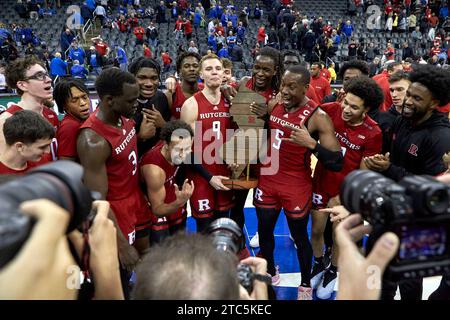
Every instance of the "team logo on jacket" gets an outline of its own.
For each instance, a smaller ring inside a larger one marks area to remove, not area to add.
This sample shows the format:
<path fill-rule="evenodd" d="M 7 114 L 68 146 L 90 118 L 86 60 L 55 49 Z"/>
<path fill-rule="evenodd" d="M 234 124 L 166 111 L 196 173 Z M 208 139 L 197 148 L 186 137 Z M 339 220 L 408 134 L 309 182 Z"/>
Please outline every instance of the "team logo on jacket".
<path fill-rule="evenodd" d="M 413 144 L 411 144 L 409 148 L 408 153 L 410 153 L 412 155 L 417 157 L 417 153 L 418 149 L 417 145 Z"/>

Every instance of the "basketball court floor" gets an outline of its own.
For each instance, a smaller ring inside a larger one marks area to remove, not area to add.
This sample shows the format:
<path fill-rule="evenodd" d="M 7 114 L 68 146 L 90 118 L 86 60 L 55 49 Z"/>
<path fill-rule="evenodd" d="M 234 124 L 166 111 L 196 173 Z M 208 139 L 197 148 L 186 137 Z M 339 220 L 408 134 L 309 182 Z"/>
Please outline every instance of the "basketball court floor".
<path fill-rule="evenodd" d="M 289 236 L 289 229 L 284 215 L 282 211 L 275 229 L 275 263 L 279 265 L 280 269 L 281 280 L 280 284 L 274 287 L 277 295 L 278 300 L 297 300 L 297 289 L 301 280 L 301 272 L 293 242 Z M 250 248 L 249 243 L 250 239 L 254 236 L 257 230 L 257 221 L 255 209 L 252 204 L 252 192 L 250 192 L 246 202 L 245 215 L 245 225 L 244 230 L 247 246 L 254 257 L 258 252 L 260 248 Z M 441 277 L 437 277 L 424 278 L 424 284 L 423 299 L 426 300 L 431 293 L 438 287 Z M 195 231 L 195 222 L 193 218 L 189 216 L 187 224 L 188 230 Z M 339 284 L 337 282 L 335 292 L 329 300 L 335 299 Z M 311 220 L 308 227 L 309 234 L 311 234 Z M 400 299 L 399 291 L 397 291 L 396 299 Z"/>

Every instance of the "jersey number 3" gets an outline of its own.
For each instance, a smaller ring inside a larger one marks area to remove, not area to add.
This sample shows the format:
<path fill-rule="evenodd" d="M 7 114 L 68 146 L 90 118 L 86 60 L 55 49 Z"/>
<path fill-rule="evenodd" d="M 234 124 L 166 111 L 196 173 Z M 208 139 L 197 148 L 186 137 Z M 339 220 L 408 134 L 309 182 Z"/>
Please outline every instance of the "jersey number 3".
<path fill-rule="evenodd" d="M 133 166 L 132 176 L 133 175 L 135 175 L 137 170 L 137 158 L 136 153 L 137 152 L 133 151 L 129 154 L 128 160 L 130 160 Z"/>

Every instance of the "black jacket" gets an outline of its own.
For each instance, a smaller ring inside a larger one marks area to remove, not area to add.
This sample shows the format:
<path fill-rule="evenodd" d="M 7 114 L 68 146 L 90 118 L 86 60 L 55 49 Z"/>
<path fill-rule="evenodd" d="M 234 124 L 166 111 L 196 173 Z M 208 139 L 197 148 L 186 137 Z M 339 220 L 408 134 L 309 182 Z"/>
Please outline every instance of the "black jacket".
<path fill-rule="evenodd" d="M 450 150 L 450 125 L 449 120 L 442 112 L 434 111 L 431 117 L 423 123 L 417 126 L 412 126 L 411 122 L 402 117 L 398 117 L 394 122 L 392 128 L 393 135 L 390 156 L 391 165 L 383 174 L 388 177 L 397 181 L 403 177 L 410 174 L 415 174 L 419 175 L 424 174 L 435 176 L 445 171 L 446 169 L 441 157 Z"/>
<path fill-rule="evenodd" d="M 402 115 L 392 106 L 385 112 L 379 112 L 378 117 L 375 121 L 377 121 L 379 126 L 382 131 L 383 138 L 382 153 L 384 154 L 390 151 L 391 147 L 392 135 L 392 127 L 397 117 Z"/>

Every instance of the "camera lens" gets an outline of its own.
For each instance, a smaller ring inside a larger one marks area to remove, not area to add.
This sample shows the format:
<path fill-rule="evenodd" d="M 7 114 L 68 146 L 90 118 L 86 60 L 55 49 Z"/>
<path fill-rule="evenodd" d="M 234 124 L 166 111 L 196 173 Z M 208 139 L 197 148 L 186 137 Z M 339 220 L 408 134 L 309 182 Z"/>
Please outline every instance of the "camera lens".
<path fill-rule="evenodd" d="M 205 233 L 211 236 L 213 242 L 217 249 L 221 251 L 232 252 L 230 253 L 236 254 L 243 249 L 245 245 L 241 229 L 239 227 L 236 222 L 228 218 L 221 218 L 214 221 L 206 228 Z"/>
<path fill-rule="evenodd" d="M 426 205 L 429 211 L 433 213 L 438 214 L 446 213 L 448 209 L 450 201 L 448 191 L 443 189 L 438 189 L 436 190 L 429 190 L 427 195 L 426 196 Z"/>

